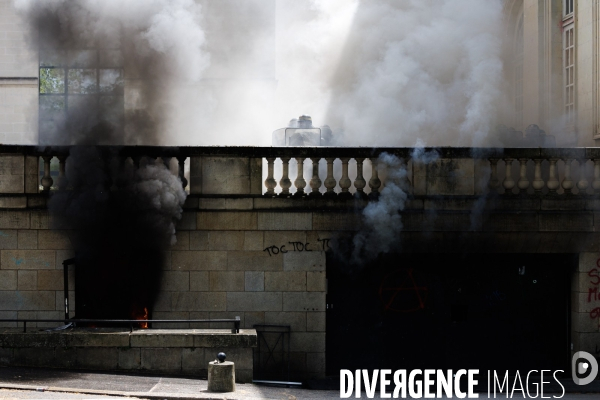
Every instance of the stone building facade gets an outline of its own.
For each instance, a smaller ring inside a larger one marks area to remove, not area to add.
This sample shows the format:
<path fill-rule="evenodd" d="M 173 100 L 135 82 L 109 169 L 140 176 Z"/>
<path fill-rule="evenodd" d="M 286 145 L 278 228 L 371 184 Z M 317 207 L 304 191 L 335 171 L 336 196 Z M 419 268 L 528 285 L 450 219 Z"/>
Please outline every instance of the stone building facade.
<path fill-rule="evenodd" d="M 600 154 L 595 148 L 525 149 L 439 149 L 438 158 L 427 165 L 411 160 L 412 149 L 180 148 L 190 167 L 190 190 L 177 231 L 177 243 L 170 249 L 158 302 L 153 306 L 152 317 L 168 319 L 241 318 L 242 328 L 269 325 L 289 325 L 291 379 L 300 380 L 334 374 L 342 353 L 388 349 L 405 330 L 373 334 L 392 318 L 405 324 L 425 324 L 397 350 L 430 349 L 430 321 L 408 320 L 388 301 L 382 309 L 349 307 L 353 296 L 361 302 L 368 287 L 378 302 L 387 286 L 372 286 L 368 276 L 357 286 L 349 279 L 336 279 L 337 270 L 351 269 L 329 245 L 351 241 L 354 234 L 364 229 L 361 213 L 369 201 L 343 198 L 338 193 L 381 188 L 376 175 L 363 176 L 362 161 L 370 171 L 380 152 L 389 151 L 406 160 L 410 191 L 402 215 L 402 227 L 392 261 L 378 260 L 382 280 L 409 260 L 417 265 L 443 264 L 447 258 L 476 265 L 504 257 L 528 264 L 535 258 L 550 262 L 561 274 L 548 279 L 570 285 L 555 296 L 570 308 L 557 312 L 553 305 L 540 303 L 539 287 L 537 279 L 528 279 L 532 315 L 558 316 L 559 345 L 551 350 L 561 366 L 572 352 L 583 350 L 595 353 L 600 334 L 600 299 L 597 295 L 600 252 Z M 510 125 L 520 130 L 532 123 L 569 128 L 551 133 L 573 144 L 595 145 L 598 121 L 597 71 L 597 28 L 600 12 L 596 1 L 561 1 L 506 0 L 507 35 L 514 38 L 506 55 L 514 67 L 506 72 L 514 86 L 515 117 Z M 69 231 L 54 229 L 46 204 L 53 190 L 40 190 L 40 158 L 58 155 L 32 147 L 0 147 L 0 318 L 62 319 L 64 312 L 62 261 L 74 256 Z M 37 119 L 39 66 L 36 56 L 25 50 L 25 33 L 8 0 L 0 0 L 0 137 L 4 143 L 37 145 L 38 141 Z M 435 303 L 442 315 L 427 314 L 430 319 L 447 324 L 448 332 L 464 321 L 464 306 L 473 307 L 455 294 Z M 506 293 L 490 286 L 490 292 L 472 301 L 487 303 L 486 317 L 496 312 L 511 290 L 521 286 L 511 280 Z M 343 341 L 354 336 L 364 315 L 383 315 L 369 327 L 372 341 L 350 347 Z M 331 164 L 326 177 L 319 168 L 313 168 L 313 176 L 287 176 L 290 160 Z M 430 301 L 461 280 L 433 267 L 429 276 L 443 281 L 419 307 L 426 311 Z M 313 191 L 330 195 L 310 197 L 275 196 L 283 190 L 306 188 L 308 180 Z M 470 327 L 474 337 L 485 338 L 493 328 L 477 319 L 479 331 Z M 275 158 L 287 166 L 273 177 L 272 169 Z M 546 333 L 533 326 L 526 343 Z M 156 148 L 147 156 L 160 157 L 171 150 Z M 555 115 L 571 118 L 562 125 L 553 123 Z M 510 264 L 514 277 L 527 276 Z M 458 262 L 446 270 L 458 275 Z M 464 255 L 477 255 L 483 258 L 464 261 Z M 265 183 L 262 166 L 271 171 Z M 455 333 L 460 339 L 469 331 Z M 441 351 L 430 351 L 440 359 Z"/>
<path fill-rule="evenodd" d="M 599 43 L 600 5 L 595 1 L 563 0 L 538 1 L 534 0 L 505 0 L 504 5 L 506 27 L 505 72 L 514 109 L 513 118 L 506 124 L 522 131 L 530 124 L 537 124 L 557 137 L 557 143 L 564 145 L 594 146 L 600 137 L 599 68 L 600 47 Z"/>

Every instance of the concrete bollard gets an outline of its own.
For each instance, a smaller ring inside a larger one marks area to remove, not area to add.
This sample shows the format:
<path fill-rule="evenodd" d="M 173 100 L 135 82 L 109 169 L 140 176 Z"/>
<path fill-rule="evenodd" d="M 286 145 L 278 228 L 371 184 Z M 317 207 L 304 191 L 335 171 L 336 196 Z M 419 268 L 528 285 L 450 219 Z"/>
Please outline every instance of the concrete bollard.
<path fill-rule="evenodd" d="M 208 371 L 208 391 L 213 392 L 235 392 L 235 366 L 233 362 L 225 361 L 225 353 L 218 353 L 218 360 L 209 362 Z"/>

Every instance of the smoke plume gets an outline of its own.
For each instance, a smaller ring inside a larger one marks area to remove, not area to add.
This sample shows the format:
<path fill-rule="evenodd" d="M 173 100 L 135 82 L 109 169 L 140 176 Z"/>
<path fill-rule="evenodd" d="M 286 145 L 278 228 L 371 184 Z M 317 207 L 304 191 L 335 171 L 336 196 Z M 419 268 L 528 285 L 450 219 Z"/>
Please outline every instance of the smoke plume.
<path fill-rule="evenodd" d="M 384 0 L 373 2 L 354 0 L 145 0 L 114 0 L 50 1 L 14 0 L 34 28 L 31 41 L 41 48 L 40 56 L 44 62 L 44 48 L 68 50 L 54 53 L 51 62 L 69 63 L 69 52 L 97 47 L 105 50 L 104 67 L 124 66 L 122 80 L 126 127 L 122 130 L 119 113 L 97 114 L 84 105 L 69 104 L 70 118 L 62 122 L 49 104 L 54 124 L 41 125 L 41 140 L 46 144 L 83 141 L 80 132 L 104 123 L 102 141 L 112 144 L 209 145 L 271 145 L 270 133 L 302 114 L 311 115 L 316 126 L 330 125 L 337 145 L 411 146 L 418 137 L 435 146 L 451 145 L 481 146 L 498 144 L 489 130 L 499 122 L 506 123 L 509 110 L 502 60 L 503 17 L 501 0 Z M 120 53 L 118 61 L 107 55 Z"/>
<path fill-rule="evenodd" d="M 363 226 L 360 232 L 354 236 L 353 241 L 352 259 L 354 263 L 361 264 L 374 258 L 381 253 L 386 253 L 390 251 L 393 244 L 397 242 L 403 226 L 399 212 L 404 209 L 407 196 L 406 167 L 398 157 L 387 153 L 382 153 L 377 160 L 378 168 L 382 167 L 387 173 L 386 185 L 381 191 L 378 201 L 371 201 L 363 211 Z"/>
<path fill-rule="evenodd" d="M 201 7 L 191 0 L 154 0 L 146 1 L 84 0 L 75 2 L 63 0 L 40 2 L 20 0 L 15 3 L 31 25 L 31 45 L 40 51 L 40 142 L 47 145 L 70 145 L 64 186 L 70 189 L 54 192 L 48 204 L 54 228 L 68 230 L 76 253 L 77 317 L 131 319 L 150 314 L 160 286 L 162 271 L 167 263 L 166 252 L 175 241 L 175 221 L 180 218 L 186 195 L 180 179 L 170 171 L 169 163 L 139 154 L 125 155 L 122 148 L 97 145 L 156 144 L 169 134 L 170 120 L 176 116 L 173 103 L 177 89 L 186 82 L 197 82 L 210 59 L 202 49 L 204 34 L 200 27 Z"/>
<path fill-rule="evenodd" d="M 375 2 L 360 2 L 339 63 L 331 82 L 332 99 L 327 117 L 330 125 L 344 129 L 339 144 L 350 143 L 357 145 L 411 146 L 418 137 L 435 146 L 453 145 L 478 146 L 491 143 L 488 134 L 495 124 L 502 106 L 502 2 L 497 0 L 483 2 L 475 0 L 423 0 L 401 1 L 386 0 Z"/>
<path fill-rule="evenodd" d="M 31 25 L 30 38 L 33 48 L 39 49 L 40 59 L 41 71 L 40 144 L 159 144 L 170 132 L 171 120 L 177 116 L 177 89 L 186 83 L 197 82 L 209 64 L 209 55 L 203 49 L 204 33 L 200 25 L 202 18 L 201 7 L 192 0 L 132 0 L 124 2 L 113 0 L 84 0 L 75 2 L 63 0 L 44 1 L 16 0 L 16 5 Z M 67 93 L 66 100 L 57 95 Z"/>
<path fill-rule="evenodd" d="M 395 155 L 383 152 L 376 161 L 378 170 L 385 176 L 385 185 L 381 191 L 377 200 L 369 202 L 362 212 L 362 224 L 361 229 L 353 238 L 351 260 L 352 264 L 359 266 L 364 265 L 378 257 L 381 253 L 398 252 L 402 250 L 397 247 L 403 227 L 401 213 L 404 209 L 409 192 L 410 183 L 407 176 L 408 172 L 406 163 Z M 420 164 L 425 165 L 437 160 L 439 156 L 435 150 L 425 151 L 423 141 L 417 141 L 416 146 L 411 155 L 413 166 Z"/>

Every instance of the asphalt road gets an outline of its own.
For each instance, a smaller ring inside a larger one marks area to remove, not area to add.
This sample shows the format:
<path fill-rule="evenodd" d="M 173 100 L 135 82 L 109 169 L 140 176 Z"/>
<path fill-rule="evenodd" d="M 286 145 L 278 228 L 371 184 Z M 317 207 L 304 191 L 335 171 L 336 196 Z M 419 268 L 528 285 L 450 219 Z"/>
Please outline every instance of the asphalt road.
<path fill-rule="evenodd" d="M 103 395 L 84 394 L 78 393 L 50 392 L 40 392 L 29 390 L 16 390 L 0 389 L 0 399 L 7 400 L 101 400 L 117 400 L 121 397 Z M 249 400 L 260 399 L 304 400 L 313 399 L 339 399 L 339 393 L 332 393 L 328 391 L 322 392 L 320 397 L 304 397 L 302 388 L 285 393 L 281 393 L 276 397 L 271 397 L 267 395 L 264 397 L 244 397 Z M 561 399 L 568 400 L 589 400 L 598 399 L 598 395 L 590 394 L 573 394 L 566 395 Z M 228 396 L 221 395 L 213 398 L 232 398 Z M 132 400 L 140 399 L 139 397 L 123 397 Z M 523 397 L 514 395 L 513 399 L 519 399 Z M 157 400 L 161 397 L 155 397 Z M 484 399 L 487 397 L 479 397 Z"/>

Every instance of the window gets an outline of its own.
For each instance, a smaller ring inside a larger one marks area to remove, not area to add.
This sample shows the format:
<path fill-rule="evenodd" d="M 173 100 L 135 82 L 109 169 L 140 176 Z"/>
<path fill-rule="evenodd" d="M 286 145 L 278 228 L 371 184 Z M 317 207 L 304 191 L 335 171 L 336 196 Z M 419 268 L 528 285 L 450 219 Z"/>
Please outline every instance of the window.
<path fill-rule="evenodd" d="M 564 0 L 564 16 L 567 16 L 573 13 L 574 11 L 574 0 Z"/>
<path fill-rule="evenodd" d="M 40 132 L 46 134 L 59 128 L 59 121 L 64 121 L 70 110 L 79 113 L 83 110 L 92 110 L 106 122 L 110 122 L 118 127 L 122 126 L 124 111 L 122 56 L 119 50 L 103 49 L 40 52 L 39 86 L 40 100 Z"/>
<path fill-rule="evenodd" d="M 574 24 L 571 24 L 564 28 L 563 39 L 563 46 L 564 50 L 563 54 L 564 72 L 564 108 L 566 124 L 569 125 L 573 125 L 575 121 L 575 80 L 574 82 L 575 65 Z"/>
<path fill-rule="evenodd" d="M 517 29 L 515 39 L 515 52 L 514 75 L 514 96 L 515 118 L 515 128 L 520 129 L 523 124 L 523 66 L 524 48 L 523 25 L 523 15 L 522 13 L 517 24 Z"/>

